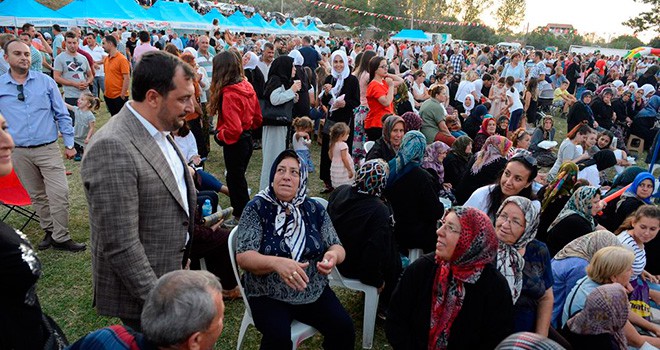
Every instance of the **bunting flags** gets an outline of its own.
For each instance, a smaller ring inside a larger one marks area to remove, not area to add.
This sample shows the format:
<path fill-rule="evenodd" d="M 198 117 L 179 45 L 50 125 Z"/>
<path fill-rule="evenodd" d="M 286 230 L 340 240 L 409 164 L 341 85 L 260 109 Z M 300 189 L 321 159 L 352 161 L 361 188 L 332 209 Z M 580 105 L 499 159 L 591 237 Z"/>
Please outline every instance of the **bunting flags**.
<path fill-rule="evenodd" d="M 305 1 L 312 4 L 317 7 L 334 10 L 340 10 L 366 16 L 368 16 L 388 20 L 403 20 L 408 21 L 411 19 L 408 17 L 394 16 L 360 10 L 355 9 L 346 7 L 341 5 L 335 5 L 320 1 L 316 0 L 304 0 Z M 459 26 L 480 26 L 480 23 L 460 22 L 453 22 L 432 20 L 422 19 L 417 19 L 415 18 L 412 20 L 418 23 L 442 25 Z M 301 3 L 303 0 L 299 0 Z"/>

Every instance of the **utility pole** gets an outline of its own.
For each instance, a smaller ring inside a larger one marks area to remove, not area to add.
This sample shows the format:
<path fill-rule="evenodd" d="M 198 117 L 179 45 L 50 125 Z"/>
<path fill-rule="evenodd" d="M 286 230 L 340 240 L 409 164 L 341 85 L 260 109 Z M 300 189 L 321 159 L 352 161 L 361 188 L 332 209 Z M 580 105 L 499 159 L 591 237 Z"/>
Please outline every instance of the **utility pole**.
<path fill-rule="evenodd" d="M 281 7 L 280 11 L 283 15 L 284 14 L 283 9 L 283 0 L 281 0 Z"/>
<path fill-rule="evenodd" d="M 414 29 L 414 10 L 415 0 L 412 1 L 411 15 L 410 30 Z"/>

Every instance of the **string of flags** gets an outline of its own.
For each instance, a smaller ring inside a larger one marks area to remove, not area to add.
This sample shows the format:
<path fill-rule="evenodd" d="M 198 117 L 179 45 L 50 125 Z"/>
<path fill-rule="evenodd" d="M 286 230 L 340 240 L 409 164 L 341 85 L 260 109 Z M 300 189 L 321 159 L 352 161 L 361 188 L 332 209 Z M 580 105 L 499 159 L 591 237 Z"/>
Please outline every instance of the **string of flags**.
<path fill-rule="evenodd" d="M 388 20 L 410 20 L 409 17 L 394 16 L 371 12 L 350 8 L 340 5 L 335 5 L 320 1 L 314 0 L 303 0 L 312 4 L 317 7 L 322 8 L 334 10 L 339 10 L 347 12 L 355 13 L 360 15 L 373 17 Z M 418 23 L 442 25 L 459 26 L 479 26 L 482 25 L 478 23 L 464 22 L 456 22 L 444 21 L 421 19 L 414 18 L 413 21 Z M 302 0 L 298 1 L 302 3 Z"/>

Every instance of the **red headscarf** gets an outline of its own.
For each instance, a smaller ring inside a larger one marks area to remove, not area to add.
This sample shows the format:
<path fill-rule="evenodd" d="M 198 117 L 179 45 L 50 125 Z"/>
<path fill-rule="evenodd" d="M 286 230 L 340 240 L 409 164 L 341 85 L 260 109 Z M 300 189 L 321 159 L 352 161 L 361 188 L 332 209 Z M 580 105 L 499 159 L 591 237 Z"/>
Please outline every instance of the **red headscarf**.
<path fill-rule="evenodd" d="M 492 121 L 495 123 L 496 123 L 495 119 L 493 118 L 488 117 L 483 119 L 481 127 L 478 133 L 481 134 L 483 134 L 489 136 L 495 135 L 487 132 L 487 127 L 489 122 Z"/>
<path fill-rule="evenodd" d="M 460 237 L 450 261 L 439 260 L 436 256 L 436 262 L 439 266 L 436 273 L 432 296 L 431 324 L 429 335 L 429 349 L 447 349 L 448 341 L 452 324 L 459 313 L 465 296 L 465 290 L 464 283 L 474 284 L 480 277 L 485 265 L 493 262 L 497 254 L 497 241 L 494 228 L 490 220 L 486 214 L 475 208 L 458 206 L 451 209 L 458 216 L 461 226 Z"/>

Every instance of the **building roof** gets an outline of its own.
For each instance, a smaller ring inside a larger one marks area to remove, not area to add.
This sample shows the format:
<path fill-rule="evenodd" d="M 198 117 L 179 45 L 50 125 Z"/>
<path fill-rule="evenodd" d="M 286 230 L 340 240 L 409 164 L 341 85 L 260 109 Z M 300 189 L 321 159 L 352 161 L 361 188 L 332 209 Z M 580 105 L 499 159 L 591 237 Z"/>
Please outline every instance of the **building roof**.
<path fill-rule="evenodd" d="M 574 27 L 570 24 L 564 24 L 552 23 L 548 23 L 546 26 L 546 27 L 551 28 L 564 28 L 571 29 Z"/>

